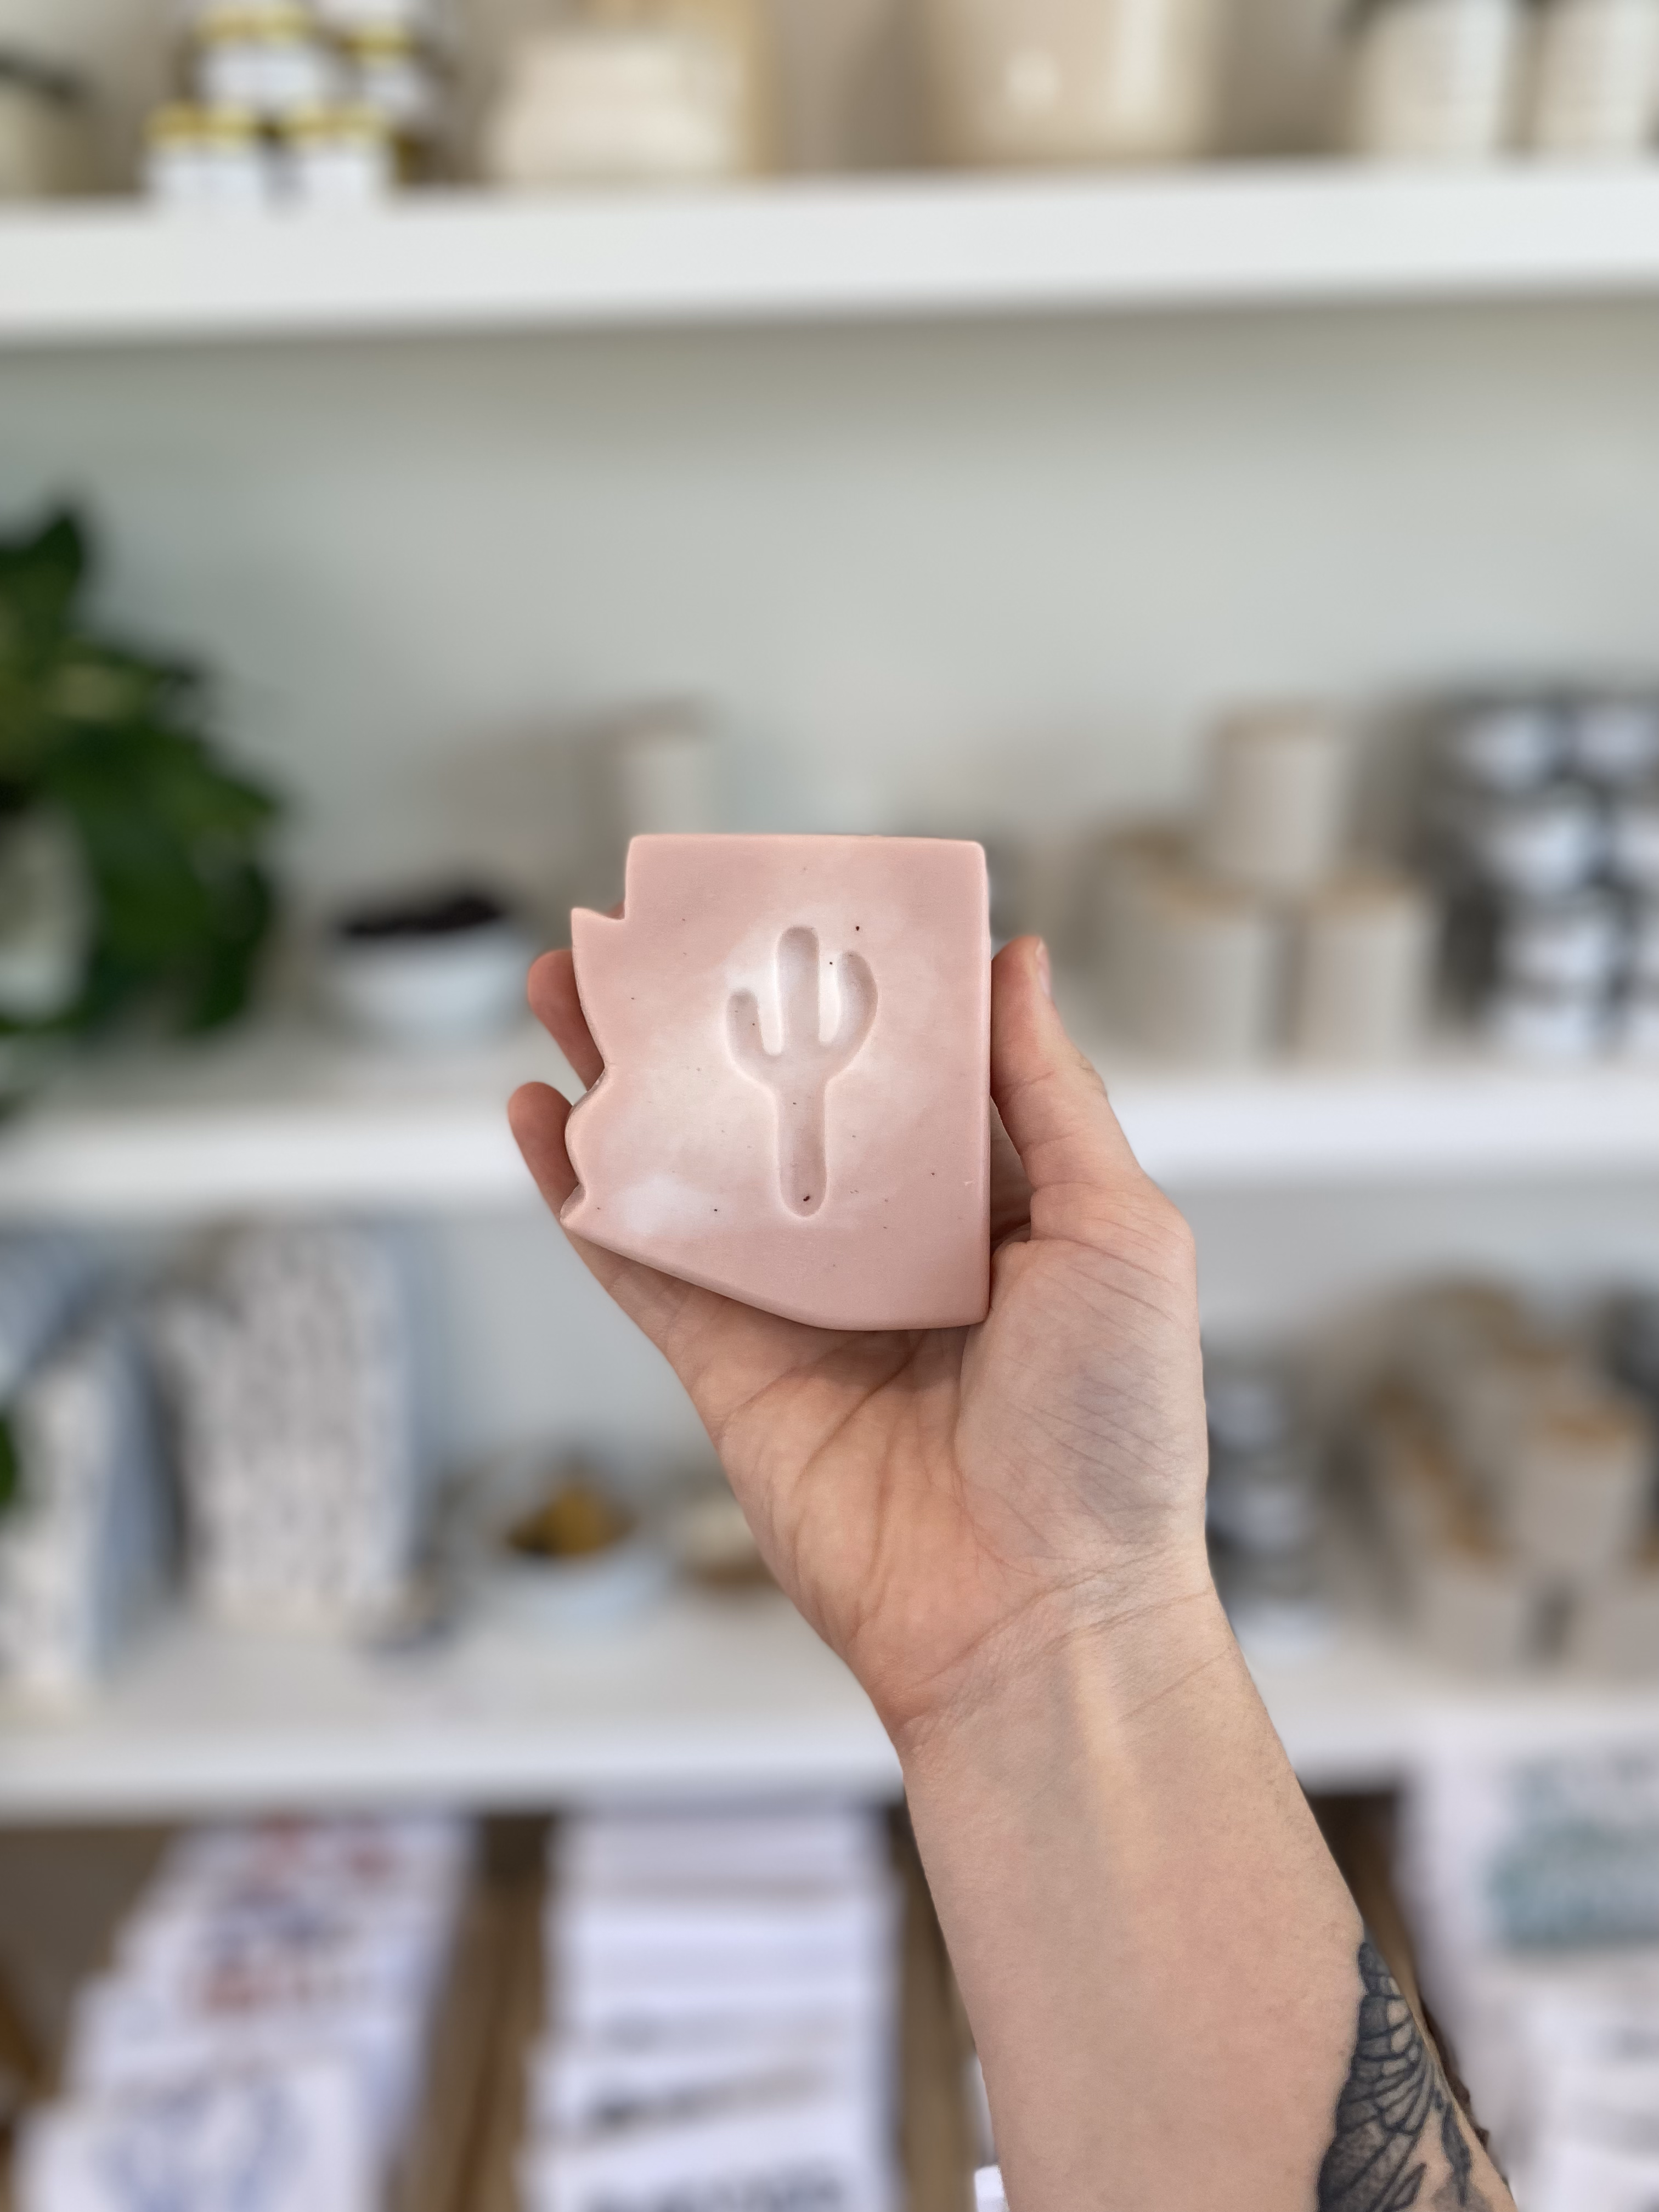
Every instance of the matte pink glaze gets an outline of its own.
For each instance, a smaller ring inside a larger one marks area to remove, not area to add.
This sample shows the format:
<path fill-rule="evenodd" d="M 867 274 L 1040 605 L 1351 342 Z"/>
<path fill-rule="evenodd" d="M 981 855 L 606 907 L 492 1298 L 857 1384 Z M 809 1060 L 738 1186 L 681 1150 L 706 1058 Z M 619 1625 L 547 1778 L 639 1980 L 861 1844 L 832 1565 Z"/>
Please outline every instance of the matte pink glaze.
<path fill-rule="evenodd" d="M 572 916 L 577 988 L 606 1072 L 571 1115 L 567 1142 L 581 1185 L 562 1209 L 562 1224 L 577 1236 L 774 1313 L 836 1328 L 908 1328 L 976 1323 L 988 1312 L 989 1285 L 989 940 L 985 854 L 977 844 L 931 840 L 814 836 L 652 836 L 632 841 L 621 918 L 580 910 Z"/>

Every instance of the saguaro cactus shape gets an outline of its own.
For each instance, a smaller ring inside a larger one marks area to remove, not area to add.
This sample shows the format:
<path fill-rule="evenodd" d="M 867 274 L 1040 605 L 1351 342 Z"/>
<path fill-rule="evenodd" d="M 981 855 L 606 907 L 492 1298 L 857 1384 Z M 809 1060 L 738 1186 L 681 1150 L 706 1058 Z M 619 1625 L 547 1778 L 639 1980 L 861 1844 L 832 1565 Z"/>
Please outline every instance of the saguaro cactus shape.
<path fill-rule="evenodd" d="M 839 980 L 839 1013 L 834 1035 L 826 1040 L 821 1034 L 819 940 L 811 928 L 798 927 L 784 931 L 777 947 L 776 974 L 782 1036 L 781 1050 L 769 1053 L 763 1042 L 759 1005 L 753 992 L 735 993 L 727 1005 L 731 1049 L 739 1068 L 773 1092 L 777 1116 L 780 1191 L 785 1205 L 798 1216 L 810 1217 L 824 1203 L 827 1185 L 826 1093 L 830 1082 L 854 1060 L 869 1034 L 877 1011 L 878 994 L 872 969 L 860 955 L 847 952 L 830 963 Z"/>

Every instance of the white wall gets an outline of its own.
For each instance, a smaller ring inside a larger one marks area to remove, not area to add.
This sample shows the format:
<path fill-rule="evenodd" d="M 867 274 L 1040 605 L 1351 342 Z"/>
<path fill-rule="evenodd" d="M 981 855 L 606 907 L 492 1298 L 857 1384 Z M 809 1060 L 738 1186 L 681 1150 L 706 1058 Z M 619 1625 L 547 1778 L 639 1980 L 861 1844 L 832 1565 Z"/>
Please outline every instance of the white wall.
<path fill-rule="evenodd" d="M 107 527 L 110 617 L 205 651 L 228 675 L 234 730 L 299 799 L 292 859 L 301 884 L 324 891 L 453 855 L 490 855 L 544 891 L 579 825 L 555 776 L 549 732 L 641 694 L 690 691 L 708 697 L 748 761 L 745 819 L 1066 823 L 1085 810 L 1180 793 L 1202 720 L 1230 694 L 1292 687 L 1364 694 L 1480 671 L 1653 662 L 1659 531 L 1659 309 L 1650 306 L 1058 322 L 1036 325 L 155 351 L 0 359 L 0 510 L 15 516 L 57 489 L 81 493 Z"/>

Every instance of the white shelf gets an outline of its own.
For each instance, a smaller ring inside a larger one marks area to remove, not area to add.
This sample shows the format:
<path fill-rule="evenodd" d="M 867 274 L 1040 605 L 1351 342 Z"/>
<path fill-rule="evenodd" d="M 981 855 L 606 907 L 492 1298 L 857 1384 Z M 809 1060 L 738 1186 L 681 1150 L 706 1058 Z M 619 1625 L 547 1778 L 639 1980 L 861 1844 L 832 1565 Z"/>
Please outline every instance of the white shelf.
<path fill-rule="evenodd" d="M 652 1620 L 611 1634 L 562 1638 L 527 1633 L 488 1607 L 450 1642 L 403 1658 L 375 1658 L 316 1643 L 265 1644 L 173 1619 L 155 1633 L 99 1698 L 54 1714 L 0 1697 L 0 1821 L 179 1817 L 240 1808 L 442 1800 L 501 1808 L 539 1807 L 596 1795 L 683 1790 L 720 1793 L 824 1790 L 893 1798 L 901 1788 L 896 1759 L 862 1692 L 780 1597 L 715 1601 L 681 1593 Z M 1523 1752 L 1659 1724 L 1659 1685 L 1637 1690 L 1566 1675 L 1482 1684 L 1417 1661 L 1379 1626 L 1347 1626 L 1334 1651 L 1255 1669 L 1271 1713 L 1304 1783 L 1316 1789 L 1376 1789 L 1396 1784 L 1428 1750 L 1465 1745 Z"/>
<path fill-rule="evenodd" d="M 81 343 L 786 319 L 1607 294 L 1659 289 L 1659 172 L 1645 167 L 1578 170 L 1516 165 L 1472 172 L 1385 172 L 1310 162 L 1292 167 L 1212 167 L 1152 178 L 841 179 L 701 192 L 509 198 L 456 192 L 418 196 L 380 211 L 167 216 L 138 202 L 61 205 L 0 218 L 0 344 Z"/>
<path fill-rule="evenodd" d="M 451 1639 L 424 1653 L 378 1658 L 319 1642 L 269 1643 L 225 1634 L 179 1618 L 165 1622 L 97 1700 L 56 1716 L 0 1696 L 0 1820 L 163 1817 L 220 1808 L 439 1800 L 513 1808 L 629 1790 L 834 1790 L 890 1798 L 899 1792 L 898 1765 L 884 1733 L 853 1679 L 780 1596 L 760 1593 L 726 1601 L 679 1594 L 648 1620 L 608 1632 L 563 1637 L 528 1632 L 488 1607 Z"/>
<path fill-rule="evenodd" d="M 1250 1072 L 1206 1074 L 1153 1068 L 1107 1046 L 1095 1052 L 1126 1132 L 1150 1174 L 1170 1187 L 1369 1185 L 1446 1181 L 1493 1182 L 1520 1176 L 1588 1177 L 1659 1174 L 1659 1066 L 1605 1062 L 1571 1068 L 1516 1065 L 1466 1044 L 1448 1043 L 1408 1065 L 1369 1071 L 1327 1070 L 1280 1064 Z"/>
<path fill-rule="evenodd" d="M 437 1060 L 376 1054 L 298 1028 L 251 1031 L 219 1043 L 144 1058 L 89 1059 L 0 1133 L 0 1218 L 161 1219 L 312 1207 L 448 1211 L 534 1205 L 537 1197 L 506 1126 L 504 1103 L 517 1082 L 538 1076 L 573 1091 L 569 1069 L 535 1030 L 480 1055 Z M 1149 1067 L 1112 1046 L 1097 1051 L 1126 1129 L 1150 1173 L 1176 1189 L 1659 1174 L 1659 1068 L 1601 1065 L 1567 1072 L 1516 1067 L 1450 1048 L 1417 1065 L 1364 1074 L 1275 1066 L 1231 1075 L 1183 1073 Z"/>
<path fill-rule="evenodd" d="M 1527 1756 L 1659 1730 L 1659 1682 L 1620 1682 L 1556 1667 L 1494 1679 L 1454 1672 L 1419 1655 L 1383 1620 L 1364 1614 L 1345 1621 L 1332 1648 L 1291 1660 L 1271 1661 L 1252 1655 L 1252 1669 L 1271 1717 L 1305 1787 L 1315 1790 L 1364 1791 L 1396 1787 L 1425 1758 L 1458 1754 Z"/>
<path fill-rule="evenodd" d="M 0 1218 L 137 1219 L 316 1207 L 458 1209 L 536 1202 L 536 1194 L 507 1127 L 504 1104 L 517 1083 L 535 1077 L 572 1089 L 570 1070 L 540 1031 L 529 1027 L 491 1051 L 448 1057 L 381 1054 L 299 1026 L 255 1028 L 226 1038 L 147 1055 L 94 1055 L 78 1064 L 0 1133 Z"/>

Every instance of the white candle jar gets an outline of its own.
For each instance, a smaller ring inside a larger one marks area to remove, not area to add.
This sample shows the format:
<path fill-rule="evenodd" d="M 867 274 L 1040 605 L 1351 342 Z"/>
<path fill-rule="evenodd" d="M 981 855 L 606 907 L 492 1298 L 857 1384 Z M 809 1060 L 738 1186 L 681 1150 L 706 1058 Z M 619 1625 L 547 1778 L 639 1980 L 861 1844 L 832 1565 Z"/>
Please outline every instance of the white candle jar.
<path fill-rule="evenodd" d="M 148 126 L 143 180 L 148 196 L 167 210 L 228 211 L 263 210 L 273 204 L 277 193 L 277 169 L 252 118 L 235 109 L 204 111 L 173 106 L 155 112 Z"/>
<path fill-rule="evenodd" d="M 1212 143 L 1218 101 L 1224 12 L 1218 0 L 924 0 L 924 19 L 935 139 L 943 159 L 963 165 L 998 167 L 1181 161 L 1202 155 Z"/>
<path fill-rule="evenodd" d="M 1186 841 L 1181 830 L 1172 825 L 1148 824 L 1119 832 L 1106 841 L 1103 849 L 1101 872 L 1093 890 L 1092 931 L 1109 1018 L 1127 1035 L 1144 1039 L 1147 1028 L 1149 980 L 1156 927 L 1153 902 L 1156 886 L 1187 863 Z"/>
<path fill-rule="evenodd" d="M 1377 1063 L 1403 1058 L 1418 1044 L 1426 1026 L 1433 972 L 1435 916 L 1426 893 L 1411 879 L 1377 871 L 1354 870 L 1316 894 L 1300 915 L 1291 1024 L 1293 1048 L 1304 1058 L 1328 1061 Z"/>
<path fill-rule="evenodd" d="M 378 204 L 389 196 L 397 184 L 397 165 L 392 139 L 384 118 L 371 107 L 318 112 L 296 120 L 284 135 L 283 183 L 289 197 L 307 207 L 353 207 Z"/>
<path fill-rule="evenodd" d="M 203 34 L 195 67 L 196 91 L 204 107 L 240 110 L 264 122 L 279 122 L 337 101 L 341 89 L 337 58 L 324 42 L 311 36 L 305 16 L 295 9 L 289 15 L 244 25 L 236 20 L 221 21 Z"/>
<path fill-rule="evenodd" d="M 1273 1043 L 1279 1008 L 1284 950 L 1283 925 L 1264 901 L 1200 876 L 1170 875 L 1150 884 L 1140 947 L 1146 967 L 1139 998 L 1144 1040 L 1163 1057 L 1185 1065 L 1237 1066 L 1261 1058 Z"/>
<path fill-rule="evenodd" d="M 1529 65 L 1523 137 L 1536 152 L 1569 158 L 1626 158 L 1640 155 L 1650 143 L 1659 115 L 1659 0 L 1545 0 L 1537 15 Z"/>
<path fill-rule="evenodd" d="M 669 21 L 634 26 L 580 21 L 528 34 L 513 52 L 503 92 L 485 123 L 482 149 L 483 172 L 491 182 L 520 188 L 568 183 L 685 182 L 733 176 L 758 169 L 764 157 L 758 100 L 743 50 L 702 30 Z"/>
<path fill-rule="evenodd" d="M 1348 62 L 1346 139 L 1351 150 L 1365 157 L 1413 161 L 1478 160 L 1498 153 L 1511 132 L 1520 53 L 1519 18 L 1516 0 L 1364 0 L 1352 21 Z"/>
<path fill-rule="evenodd" d="M 1197 850 L 1203 865 L 1216 876 L 1272 897 L 1305 894 L 1331 876 L 1340 864 L 1346 836 L 1351 764 L 1342 731 L 1329 714 L 1317 708 L 1295 706 L 1245 710 L 1221 724 L 1213 736 L 1198 823 Z"/>
<path fill-rule="evenodd" d="M 1497 1499 L 1499 1522 L 1518 1556 L 1557 1585 L 1590 1589 L 1633 1559 L 1644 1534 L 1650 1509 L 1654 1442 L 1652 1419 L 1639 1402 L 1607 1392 L 1585 1392 L 1577 1398 L 1545 1407 L 1519 1426 Z"/>

